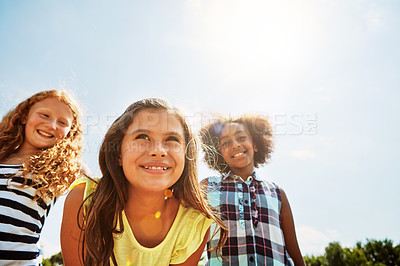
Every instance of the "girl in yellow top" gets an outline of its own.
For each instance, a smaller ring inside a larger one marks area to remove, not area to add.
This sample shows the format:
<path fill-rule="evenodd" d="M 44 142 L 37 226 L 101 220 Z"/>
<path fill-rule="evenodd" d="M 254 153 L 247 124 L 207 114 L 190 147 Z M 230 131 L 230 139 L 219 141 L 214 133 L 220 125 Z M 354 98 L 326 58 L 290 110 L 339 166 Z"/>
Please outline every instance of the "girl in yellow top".
<path fill-rule="evenodd" d="M 216 221 L 221 227 L 221 239 L 217 248 L 220 248 L 226 239 L 227 231 L 222 222 L 213 214 L 200 193 L 196 167 L 197 153 L 197 145 L 195 137 L 184 118 L 177 109 L 158 99 L 146 99 L 134 103 L 114 122 L 106 134 L 100 149 L 99 161 L 103 176 L 99 181 L 85 180 L 75 186 L 66 199 L 61 232 L 61 246 L 65 265 L 142 265 L 197 265 L 205 246 L 208 236 L 211 222 Z M 85 195 L 89 196 L 83 204 Z"/>

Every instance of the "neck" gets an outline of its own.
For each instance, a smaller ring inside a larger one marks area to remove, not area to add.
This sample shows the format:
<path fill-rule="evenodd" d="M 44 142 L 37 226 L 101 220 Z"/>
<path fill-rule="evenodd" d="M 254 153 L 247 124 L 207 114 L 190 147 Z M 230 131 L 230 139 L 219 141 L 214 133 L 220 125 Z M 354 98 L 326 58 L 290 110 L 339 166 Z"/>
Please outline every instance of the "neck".
<path fill-rule="evenodd" d="M 240 176 L 243 180 L 248 180 L 246 179 L 254 173 L 254 167 L 250 167 L 252 168 L 233 169 L 230 170 L 236 175 Z"/>
<path fill-rule="evenodd" d="M 2 159 L 2 163 L 15 164 L 21 164 L 26 161 L 29 157 L 37 152 L 37 150 L 25 150 L 19 149 L 14 153 L 10 154 L 8 157 L 3 160 Z"/>
<path fill-rule="evenodd" d="M 130 216 L 138 218 L 143 217 L 149 215 L 154 215 L 158 213 L 158 212 L 163 213 L 168 203 L 171 199 L 165 200 L 163 193 L 151 193 L 145 192 L 147 193 L 141 192 L 136 191 L 134 192 L 129 192 L 128 200 L 125 206 L 125 211 L 130 213 Z"/>

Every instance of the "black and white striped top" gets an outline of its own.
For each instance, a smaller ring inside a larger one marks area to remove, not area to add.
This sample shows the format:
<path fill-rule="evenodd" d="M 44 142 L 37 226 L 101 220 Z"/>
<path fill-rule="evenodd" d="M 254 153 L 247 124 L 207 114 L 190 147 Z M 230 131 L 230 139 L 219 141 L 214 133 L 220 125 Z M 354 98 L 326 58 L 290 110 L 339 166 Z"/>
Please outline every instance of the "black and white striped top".
<path fill-rule="evenodd" d="M 20 187 L 25 178 L 13 175 L 20 173 L 22 165 L 10 165 L 0 164 L 0 265 L 38 265 L 39 249 L 37 245 L 45 220 L 55 200 L 51 199 L 46 200 L 40 199 L 34 202 L 33 198 L 37 187 Z M 27 185 L 32 185 L 32 180 L 28 179 Z"/>

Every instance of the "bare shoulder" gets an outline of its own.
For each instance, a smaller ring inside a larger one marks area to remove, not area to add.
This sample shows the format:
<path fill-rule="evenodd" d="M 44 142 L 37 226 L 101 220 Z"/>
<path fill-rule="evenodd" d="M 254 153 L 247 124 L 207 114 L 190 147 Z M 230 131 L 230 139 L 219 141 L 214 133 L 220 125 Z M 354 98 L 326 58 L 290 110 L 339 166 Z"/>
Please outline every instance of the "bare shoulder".
<path fill-rule="evenodd" d="M 290 217 L 291 220 L 292 218 L 292 213 L 289 201 L 285 192 L 282 188 L 280 188 L 281 202 L 281 210 L 280 212 L 283 217 L 282 218 L 284 219 L 288 217 Z"/>
<path fill-rule="evenodd" d="M 65 202 L 64 208 L 64 212 L 78 208 L 82 203 L 84 199 L 85 187 L 86 187 L 85 184 L 79 184 L 70 191 L 67 196 Z"/>
<path fill-rule="evenodd" d="M 79 211 L 84 200 L 85 186 L 85 184 L 79 184 L 70 191 L 66 198 L 64 205 L 63 215 L 62 222 L 62 229 L 65 225 L 68 226 L 74 226 L 78 225 L 74 223 L 76 223 Z"/>
<path fill-rule="evenodd" d="M 79 210 L 84 200 L 85 184 L 80 184 L 73 188 L 68 194 L 64 204 L 64 208 L 62 222 L 62 229 L 66 226 L 76 226 L 77 217 L 78 217 Z"/>
<path fill-rule="evenodd" d="M 281 188 L 279 188 L 281 196 L 281 199 L 282 203 L 288 203 L 287 195 L 286 195 L 285 191 Z"/>

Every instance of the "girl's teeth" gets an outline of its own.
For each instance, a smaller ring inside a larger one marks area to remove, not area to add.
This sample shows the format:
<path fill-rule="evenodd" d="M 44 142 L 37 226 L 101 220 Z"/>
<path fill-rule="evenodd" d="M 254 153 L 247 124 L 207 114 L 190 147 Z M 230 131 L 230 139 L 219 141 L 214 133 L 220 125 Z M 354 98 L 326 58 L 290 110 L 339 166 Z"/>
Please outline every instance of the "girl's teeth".
<path fill-rule="evenodd" d="M 43 135 L 48 137 L 52 137 L 52 135 L 42 131 L 39 131 L 39 133 Z"/>
<path fill-rule="evenodd" d="M 167 167 L 154 167 L 144 166 L 145 169 L 156 170 L 167 170 Z"/>
<path fill-rule="evenodd" d="M 234 157 L 237 157 L 243 154 L 244 153 L 237 153 L 239 154 L 235 154 Z"/>

